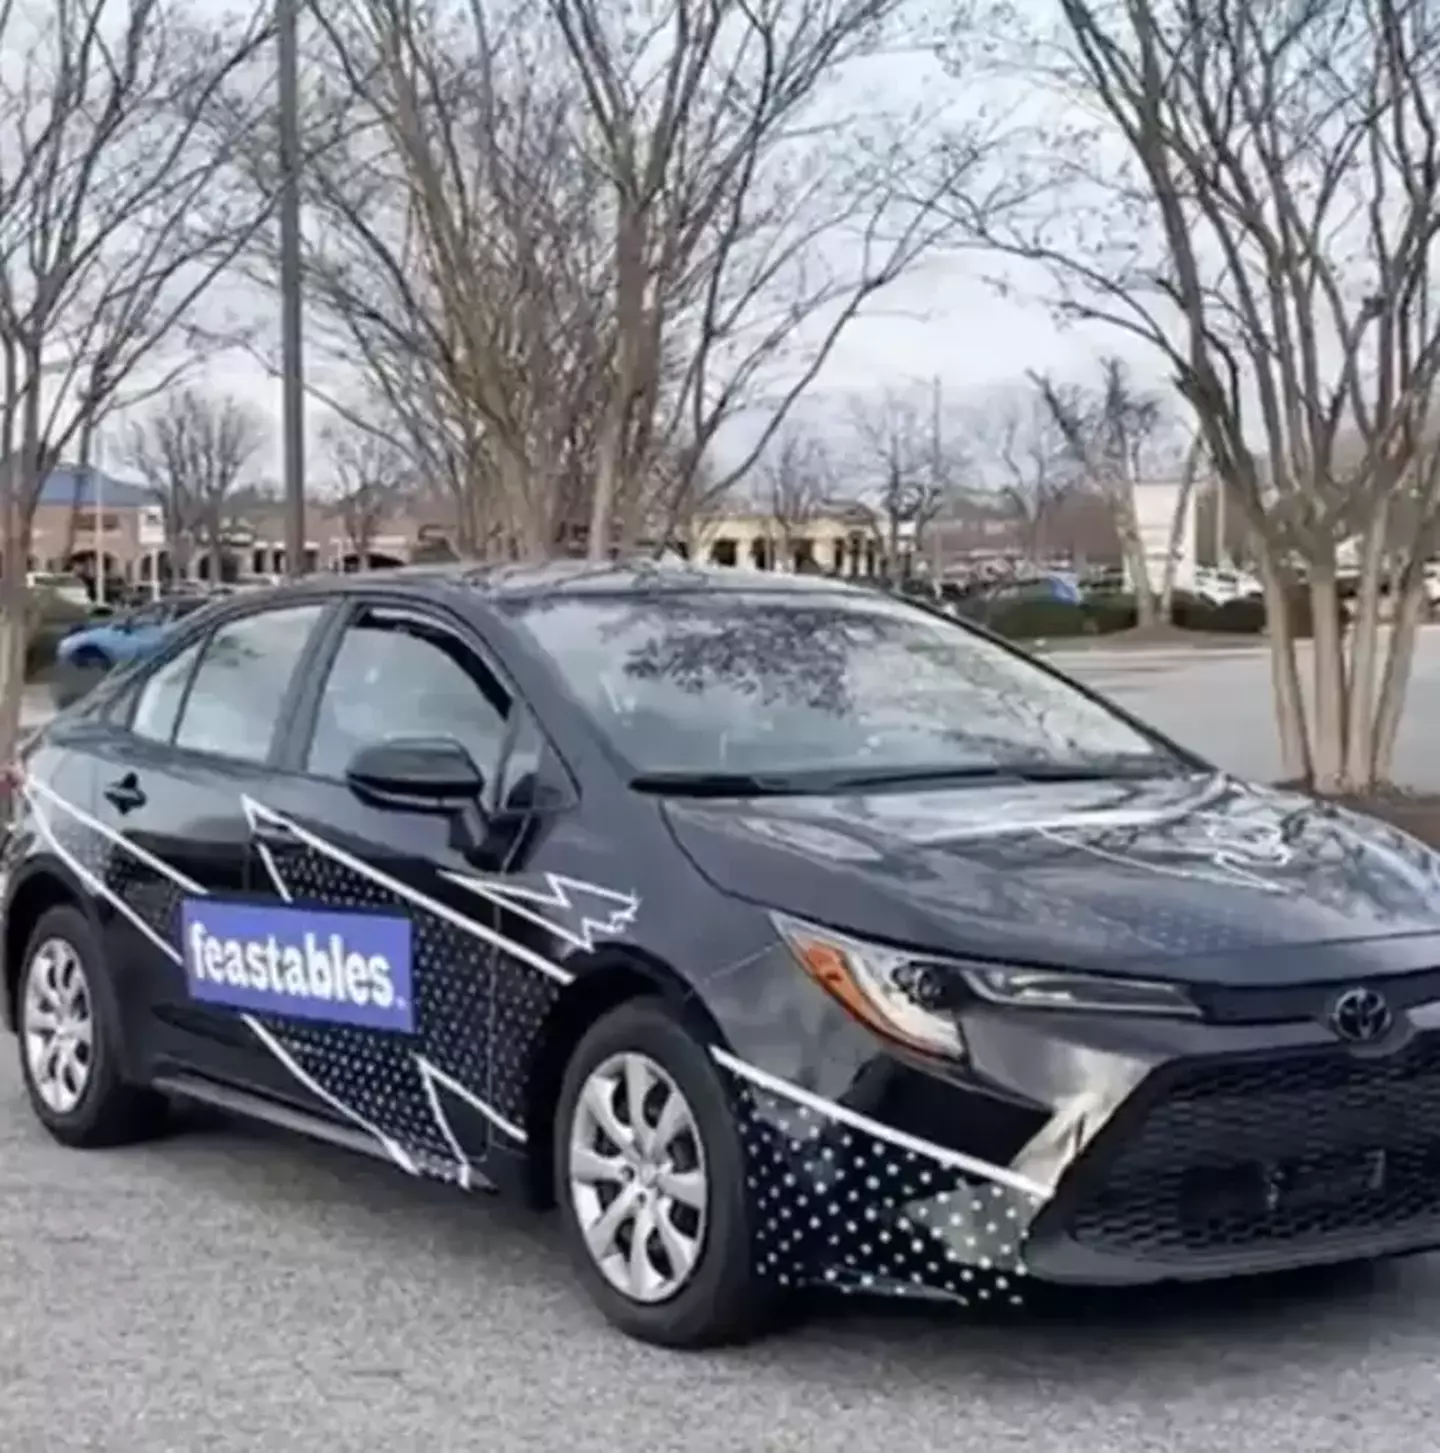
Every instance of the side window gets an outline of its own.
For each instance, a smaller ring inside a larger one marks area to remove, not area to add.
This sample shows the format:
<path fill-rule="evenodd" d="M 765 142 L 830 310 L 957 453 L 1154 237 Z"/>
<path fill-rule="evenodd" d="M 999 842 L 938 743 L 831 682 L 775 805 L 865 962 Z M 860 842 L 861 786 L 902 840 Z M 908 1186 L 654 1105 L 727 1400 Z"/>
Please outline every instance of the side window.
<path fill-rule="evenodd" d="M 310 774 L 338 780 L 360 748 L 390 739 L 409 736 L 451 736 L 464 745 L 488 780 L 494 780 L 510 705 L 507 694 L 474 651 L 452 632 L 409 615 L 377 611 L 366 614 L 343 634 L 321 696 L 305 768 Z"/>
<path fill-rule="evenodd" d="M 325 602 L 265 610 L 222 625 L 209 636 L 174 738 L 177 747 L 249 762 L 263 762 L 268 756 L 292 674 L 315 625 L 327 608 Z"/>
<path fill-rule="evenodd" d="M 130 720 L 130 730 L 139 736 L 152 740 L 167 743 L 171 740 L 185 691 L 204 644 L 203 639 L 187 648 L 153 672 L 141 683 Z"/>

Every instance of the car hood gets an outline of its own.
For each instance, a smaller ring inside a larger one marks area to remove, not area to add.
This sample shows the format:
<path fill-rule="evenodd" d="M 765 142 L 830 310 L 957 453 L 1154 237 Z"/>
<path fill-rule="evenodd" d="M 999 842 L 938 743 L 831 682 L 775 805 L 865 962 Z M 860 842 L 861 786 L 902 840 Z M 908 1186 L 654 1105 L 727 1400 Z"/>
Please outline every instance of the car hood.
<path fill-rule="evenodd" d="M 1219 774 L 1193 777 L 1072 783 L 967 785 L 956 789 L 708 801 L 667 800 L 663 809 L 680 847 L 698 869 L 723 891 L 856 934 L 976 958 L 1223 983 L 1296 983 L 1440 967 L 1440 855 L 1390 825 L 1296 794 L 1254 787 Z"/>

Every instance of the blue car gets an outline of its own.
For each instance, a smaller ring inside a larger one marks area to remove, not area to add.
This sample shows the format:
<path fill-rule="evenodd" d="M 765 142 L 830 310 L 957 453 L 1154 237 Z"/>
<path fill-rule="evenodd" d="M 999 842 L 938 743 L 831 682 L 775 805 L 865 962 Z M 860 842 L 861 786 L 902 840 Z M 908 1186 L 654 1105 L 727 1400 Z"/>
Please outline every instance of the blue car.
<path fill-rule="evenodd" d="M 106 670 L 146 655 L 158 645 L 176 622 L 207 603 L 203 597 L 179 597 L 157 601 L 135 610 L 91 624 L 81 624 L 62 638 L 56 648 L 56 663 L 87 669 Z"/>

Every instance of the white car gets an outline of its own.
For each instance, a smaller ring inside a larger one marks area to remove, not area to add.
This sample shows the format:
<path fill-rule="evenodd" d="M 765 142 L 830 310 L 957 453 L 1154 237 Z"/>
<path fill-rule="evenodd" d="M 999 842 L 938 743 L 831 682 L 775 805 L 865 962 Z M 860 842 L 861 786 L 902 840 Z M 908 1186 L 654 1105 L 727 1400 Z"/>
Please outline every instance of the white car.
<path fill-rule="evenodd" d="M 90 593 L 83 579 L 72 574 L 48 572 L 30 572 L 27 576 L 27 587 L 32 590 L 45 592 L 76 606 L 87 607 L 92 603 Z"/>
<path fill-rule="evenodd" d="M 1263 589 L 1258 579 L 1247 572 L 1215 567 L 1202 567 L 1196 571 L 1194 593 L 1201 598 L 1217 606 L 1236 599 L 1243 599 L 1263 594 Z"/>

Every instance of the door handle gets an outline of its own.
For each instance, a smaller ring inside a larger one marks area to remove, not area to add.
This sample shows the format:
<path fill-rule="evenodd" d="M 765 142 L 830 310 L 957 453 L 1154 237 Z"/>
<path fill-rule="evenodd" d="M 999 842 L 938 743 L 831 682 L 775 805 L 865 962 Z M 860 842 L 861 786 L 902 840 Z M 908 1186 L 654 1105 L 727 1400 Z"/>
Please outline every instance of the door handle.
<path fill-rule="evenodd" d="M 117 810 L 124 813 L 143 807 L 149 798 L 140 786 L 136 774 L 131 772 L 109 784 L 104 790 L 104 796 Z"/>

